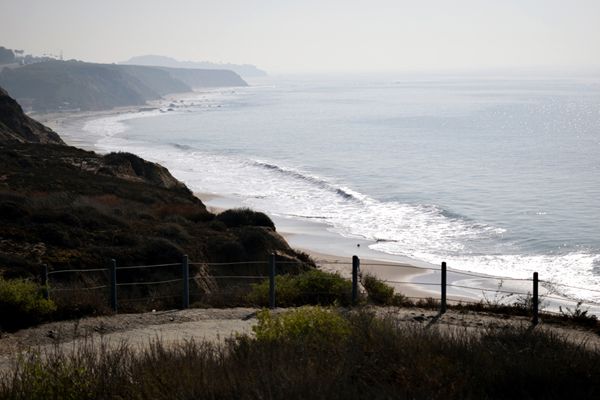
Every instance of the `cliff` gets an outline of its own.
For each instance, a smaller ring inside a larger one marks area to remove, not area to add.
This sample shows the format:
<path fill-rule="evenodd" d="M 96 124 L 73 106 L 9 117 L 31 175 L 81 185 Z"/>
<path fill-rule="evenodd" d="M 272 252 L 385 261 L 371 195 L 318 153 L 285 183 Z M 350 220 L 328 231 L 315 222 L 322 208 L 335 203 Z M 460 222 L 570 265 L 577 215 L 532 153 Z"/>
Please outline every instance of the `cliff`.
<path fill-rule="evenodd" d="M 8 95 L 6 91 L 0 87 L 0 141 L 9 141 L 39 143 L 50 143 L 63 144 L 62 139 L 55 132 L 25 115 L 20 105 Z"/>
<path fill-rule="evenodd" d="M 183 70 L 158 67 L 87 63 L 76 61 L 61 61 L 53 60 L 0 71 L 0 85 L 28 109 L 43 112 L 62 110 L 102 110 L 120 106 L 143 105 L 149 100 L 154 100 L 170 93 L 179 93 L 191 91 L 196 87 L 235 86 L 247 86 L 246 82 L 233 72 L 218 70 Z"/>
<path fill-rule="evenodd" d="M 3 90 L 0 105 L 2 133 L 0 137 L 0 277 L 39 276 L 42 262 L 54 269 L 81 268 L 102 268 L 111 257 L 124 265 L 175 262 L 185 253 L 197 263 L 210 262 L 267 260 L 269 254 L 275 253 L 284 260 L 299 262 L 295 268 L 313 265 L 306 257 L 290 248 L 283 238 L 276 233 L 273 224 L 266 215 L 248 210 L 230 211 L 219 216 L 208 212 L 203 203 L 182 183 L 173 177 L 166 168 L 129 153 L 114 153 L 102 155 L 65 145 L 46 145 L 51 137 L 54 143 L 63 143 L 58 135 L 24 115 L 16 103 Z M 11 130 L 6 130 L 7 122 L 9 126 L 33 126 L 30 141 Z M 230 272 L 243 274 L 249 271 L 237 270 Z"/>

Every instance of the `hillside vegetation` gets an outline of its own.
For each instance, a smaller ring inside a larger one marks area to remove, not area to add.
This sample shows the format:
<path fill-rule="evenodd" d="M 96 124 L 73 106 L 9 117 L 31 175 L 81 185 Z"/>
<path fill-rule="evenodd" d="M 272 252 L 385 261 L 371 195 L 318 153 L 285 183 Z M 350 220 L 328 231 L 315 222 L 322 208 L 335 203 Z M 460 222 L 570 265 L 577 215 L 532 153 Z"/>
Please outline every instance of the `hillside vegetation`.
<path fill-rule="evenodd" d="M 38 274 L 40 264 L 45 263 L 56 269 L 105 267 L 107 259 L 114 258 L 125 265 L 178 261 L 184 253 L 195 261 L 221 261 L 266 260 L 269 253 L 275 252 L 284 258 L 297 259 L 297 255 L 271 227 L 260 224 L 261 218 L 237 218 L 250 223 L 232 224 L 225 217 L 222 221 L 213 214 L 180 182 L 173 178 L 165 168 L 128 153 L 114 153 L 103 156 L 68 146 L 15 143 L 0 143 L 0 222 L 3 227 L 0 240 L 0 273 L 6 276 L 29 276 Z"/>
<path fill-rule="evenodd" d="M 203 203 L 182 183 L 173 177 L 166 168 L 129 153 L 112 153 L 105 156 L 60 144 L 41 144 L 50 137 L 62 144 L 58 135 L 24 115 L 16 103 L 6 94 L 0 102 L 0 198 L 0 301 L 0 328 L 20 325 L 19 321 L 9 316 L 19 309 L 35 311 L 40 303 L 32 288 L 12 279 L 27 279 L 41 284 L 45 264 L 50 270 L 106 268 L 110 259 L 115 259 L 122 266 L 179 263 L 186 254 L 194 263 L 189 274 L 196 276 L 191 289 L 202 297 L 217 286 L 204 263 L 221 262 L 260 261 L 258 265 L 230 267 L 226 272 L 230 275 L 267 274 L 267 258 L 276 253 L 278 260 L 292 262 L 288 268 L 281 267 L 279 272 L 300 271 L 315 266 L 306 255 L 294 251 L 276 231 L 272 221 L 264 214 L 245 209 L 228 211 L 218 216 L 208 212 Z M 63 309 L 71 307 L 64 317 L 107 310 L 107 296 L 100 291 L 88 299 L 78 298 L 78 294 L 63 296 Z M 53 277 L 53 286 L 68 285 L 71 289 L 106 284 L 107 276 L 73 275 L 66 274 Z M 119 274 L 120 281 L 160 280 L 169 279 L 168 270 L 128 270 Z M 128 294 L 125 287 L 120 296 L 143 297 L 148 295 L 150 288 L 139 289 Z M 19 132 L 30 124 L 40 132 Z M 40 318 L 22 318 L 26 321 Z"/>
<path fill-rule="evenodd" d="M 105 399 L 344 399 L 595 399 L 600 395 L 600 352 L 582 343 L 576 343 L 550 331 L 507 325 L 472 331 L 461 329 L 450 331 L 438 325 L 424 325 L 399 321 L 392 312 L 382 317 L 368 311 L 348 311 L 317 307 L 303 307 L 278 314 L 260 311 L 253 335 L 238 335 L 220 344 L 187 340 L 175 345 L 157 340 L 140 348 L 124 343 L 113 347 L 89 340 L 79 345 L 58 346 L 49 355 L 34 353 L 18 360 L 12 371 L 0 375 L 0 397 L 8 399 L 45 399 L 50 398 Z"/>

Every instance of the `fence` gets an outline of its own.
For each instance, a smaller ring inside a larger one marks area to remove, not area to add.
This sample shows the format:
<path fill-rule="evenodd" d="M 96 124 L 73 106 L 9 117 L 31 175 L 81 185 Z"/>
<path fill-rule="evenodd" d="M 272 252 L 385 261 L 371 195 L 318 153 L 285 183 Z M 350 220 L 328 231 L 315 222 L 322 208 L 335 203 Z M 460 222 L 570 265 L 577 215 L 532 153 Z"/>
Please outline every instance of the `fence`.
<path fill-rule="evenodd" d="M 121 299 L 119 290 L 128 287 L 146 287 L 170 285 L 172 290 L 175 284 L 178 294 L 171 293 L 166 295 L 153 296 L 152 299 L 169 298 L 178 298 L 182 309 L 190 307 L 190 281 L 201 279 L 211 282 L 229 281 L 234 282 L 261 282 L 268 279 L 269 286 L 268 295 L 268 305 L 272 308 L 277 306 L 276 274 L 290 264 L 299 264 L 295 262 L 278 262 L 274 254 L 267 261 L 224 263 L 194 263 L 189 261 L 187 256 L 183 256 L 180 262 L 175 263 L 133 266 L 118 266 L 116 260 L 111 260 L 107 268 L 59 270 L 51 271 L 46 266 L 44 276 L 47 299 L 51 294 L 80 290 L 92 291 L 105 290 L 108 294 L 113 312 L 119 311 L 121 302 L 144 301 L 148 297 L 128 297 Z M 442 262 L 440 268 L 384 263 L 367 263 L 362 268 L 388 268 L 415 269 L 422 273 L 427 272 L 438 274 L 437 281 L 424 281 L 381 279 L 383 282 L 394 285 L 409 285 L 413 287 L 439 287 L 439 311 L 441 315 L 446 312 L 449 302 L 468 303 L 480 303 L 456 294 L 452 300 L 448 295 L 448 289 L 480 291 L 485 296 L 485 292 L 491 292 L 509 297 L 514 296 L 528 296 L 527 302 L 531 309 L 532 324 L 537 324 L 539 320 L 540 298 L 539 284 L 545 285 L 546 293 L 542 298 L 566 303 L 574 300 L 552 295 L 560 287 L 582 290 L 596 293 L 600 291 L 548 282 L 539 279 L 537 271 L 530 279 L 498 277 L 457 270 L 448 270 L 446 262 Z M 356 305 L 359 301 L 359 286 L 361 275 L 361 260 L 355 255 L 351 263 L 337 262 L 320 262 L 319 264 L 333 267 L 335 272 L 348 277 L 351 282 L 351 304 Z M 454 275 L 487 280 L 512 281 L 520 283 L 521 287 L 529 285 L 530 291 L 507 290 L 502 288 L 501 284 L 494 288 L 488 288 L 464 285 L 458 280 L 448 283 L 448 272 Z M 67 286 L 51 286 L 51 277 L 62 274 L 101 274 L 106 284 L 98 284 L 98 279 L 88 279 L 84 287 L 75 288 Z M 169 279 L 137 281 L 118 281 L 118 272 L 163 269 L 160 276 L 168 275 L 164 270 L 169 270 L 170 275 Z M 200 266 L 204 268 L 222 270 L 219 274 L 200 274 L 190 276 L 190 266 Z M 254 266 L 255 274 L 240 275 L 226 271 L 240 267 Z M 424 299 L 425 295 L 408 298 Z"/>

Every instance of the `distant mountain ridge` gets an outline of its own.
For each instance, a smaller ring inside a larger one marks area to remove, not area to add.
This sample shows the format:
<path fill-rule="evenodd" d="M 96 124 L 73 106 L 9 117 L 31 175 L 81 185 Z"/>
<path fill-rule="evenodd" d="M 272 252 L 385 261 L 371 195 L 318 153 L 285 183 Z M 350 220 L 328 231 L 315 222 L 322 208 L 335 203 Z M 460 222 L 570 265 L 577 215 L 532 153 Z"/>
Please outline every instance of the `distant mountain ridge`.
<path fill-rule="evenodd" d="M 0 73 L 0 84 L 26 109 L 42 112 L 62 110 L 72 111 L 85 110 L 101 110 L 124 106 L 144 105 L 147 101 L 158 99 L 167 94 L 189 92 L 195 88 L 206 87 L 224 87 L 247 86 L 246 82 L 233 71 L 223 70 L 178 69 L 159 67 L 89 63 L 77 61 L 62 61 L 54 60 L 27 65 L 12 69 L 3 69 Z"/>
<path fill-rule="evenodd" d="M 126 61 L 118 63 L 125 65 L 133 65 L 154 66 L 174 68 L 195 69 L 224 69 L 233 71 L 243 77 L 259 77 L 268 75 L 265 71 L 260 69 L 253 65 L 248 64 L 215 63 L 204 61 L 200 62 L 192 61 L 180 61 L 170 57 L 155 55 L 145 55 L 133 57 Z"/>

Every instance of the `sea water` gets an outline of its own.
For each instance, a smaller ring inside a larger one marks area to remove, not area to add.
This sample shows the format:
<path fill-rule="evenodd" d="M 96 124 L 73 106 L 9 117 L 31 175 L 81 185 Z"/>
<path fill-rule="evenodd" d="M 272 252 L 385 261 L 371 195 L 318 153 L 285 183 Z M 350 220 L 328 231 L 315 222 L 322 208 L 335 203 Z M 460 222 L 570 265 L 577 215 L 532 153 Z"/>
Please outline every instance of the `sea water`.
<path fill-rule="evenodd" d="M 238 199 L 241 204 L 282 217 L 319 221 L 340 235 L 373 240 L 373 250 L 437 264 L 444 259 L 454 268 L 494 275 L 527 278 L 536 270 L 543 279 L 584 288 L 600 290 L 600 79 L 592 77 L 398 77 L 320 78 L 271 78 L 254 82 L 248 87 L 202 91 L 163 103 L 160 110 L 105 117 L 87 122 L 84 129 L 100 138 L 95 147 L 103 151 L 129 151 L 166 165 L 176 177 L 184 181 L 193 191 L 220 194 Z M 562 288 L 559 293 L 600 302 L 600 293 Z"/>

